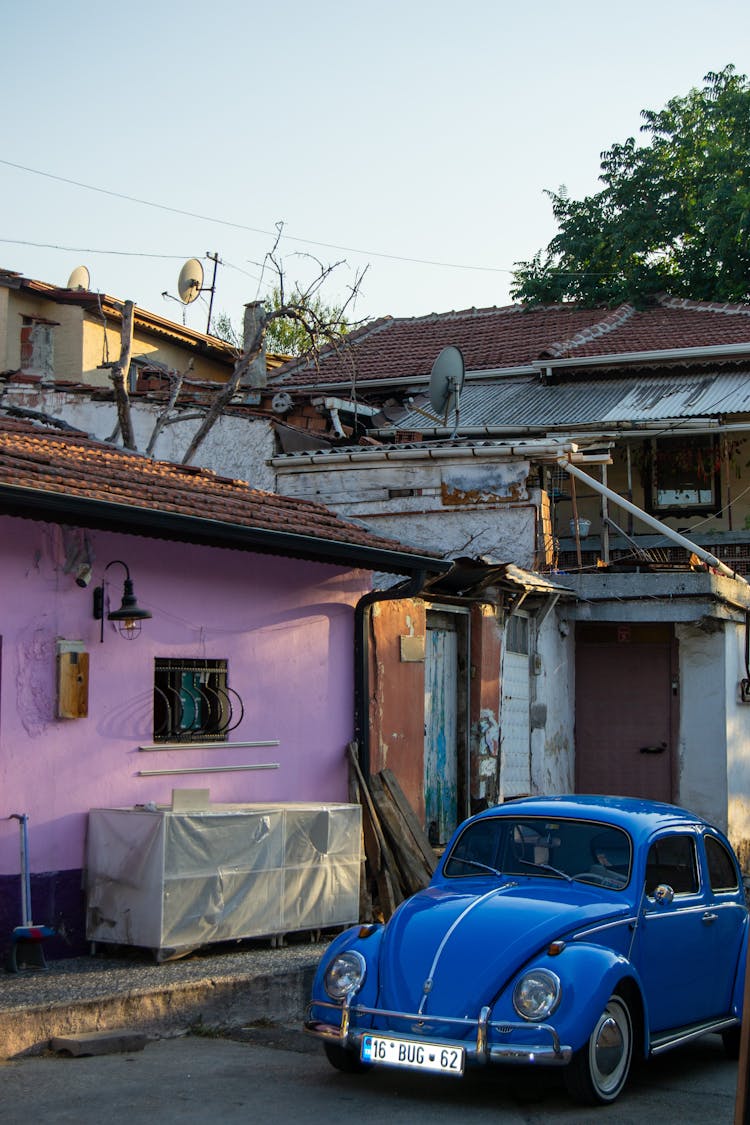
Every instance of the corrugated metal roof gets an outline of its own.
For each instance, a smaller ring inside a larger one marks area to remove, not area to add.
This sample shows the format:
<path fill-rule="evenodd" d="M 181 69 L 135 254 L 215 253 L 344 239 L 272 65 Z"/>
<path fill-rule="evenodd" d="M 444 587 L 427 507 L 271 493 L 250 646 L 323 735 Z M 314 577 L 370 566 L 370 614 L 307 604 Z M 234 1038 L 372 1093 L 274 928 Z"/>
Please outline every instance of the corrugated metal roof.
<path fill-rule="evenodd" d="M 604 427 L 625 422 L 650 422 L 673 418 L 693 418 L 750 414 L 750 371 L 735 373 L 691 374 L 682 371 L 677 375 L 585 381 L 578 379 L 567 384 L 543 385 L 537 378 L 490 383 L 466 383 L 460 399 L 460 430 L 491 428 L 539 428 L 587 426 L 599 423 Z M 436 419 L 429 401 L 414 400 L 419 409 L 410 409 L 394 423 L 393 429 L 427 432 L 443 427 L 442 419 Z M 452 429 L 454 419 L 451 415 L 446 423 Z"/>

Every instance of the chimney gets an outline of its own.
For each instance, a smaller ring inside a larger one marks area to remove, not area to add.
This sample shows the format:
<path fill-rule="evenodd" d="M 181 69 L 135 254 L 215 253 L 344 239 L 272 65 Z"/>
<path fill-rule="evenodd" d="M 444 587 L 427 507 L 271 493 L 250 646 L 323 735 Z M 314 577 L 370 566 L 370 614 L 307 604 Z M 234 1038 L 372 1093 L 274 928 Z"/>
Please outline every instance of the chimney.
<path fill-rule="evenodd" d="M 255 342 L 266 321 L 266 311 L 262 300 L 245 304 L 243 328 L 243 350 L 247 351 Z M 246 388 L 264 388 L 267 384 L 266 353 L 265 334 L 257 358 L 252 361 L 243 377 L 242 386 Z"/>

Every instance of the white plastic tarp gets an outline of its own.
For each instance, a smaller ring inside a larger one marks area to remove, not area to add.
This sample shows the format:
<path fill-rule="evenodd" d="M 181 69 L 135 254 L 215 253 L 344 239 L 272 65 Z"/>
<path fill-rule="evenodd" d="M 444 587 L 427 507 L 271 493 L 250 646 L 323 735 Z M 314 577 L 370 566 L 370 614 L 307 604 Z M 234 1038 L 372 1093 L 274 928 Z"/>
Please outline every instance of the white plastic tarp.
<path fill-rule="evenodd" d="M 286 804 L 282 805 L 215 805 L 202 812 L 173 812 L 167 809 L 94 809 L 89 814 L 87 853 L 87 939 L 140 946 L 158 950 L 193 948 L 213 942 L 349 924 L 358 918 L 361 833 L 360 805 L 324 804 Z"/>

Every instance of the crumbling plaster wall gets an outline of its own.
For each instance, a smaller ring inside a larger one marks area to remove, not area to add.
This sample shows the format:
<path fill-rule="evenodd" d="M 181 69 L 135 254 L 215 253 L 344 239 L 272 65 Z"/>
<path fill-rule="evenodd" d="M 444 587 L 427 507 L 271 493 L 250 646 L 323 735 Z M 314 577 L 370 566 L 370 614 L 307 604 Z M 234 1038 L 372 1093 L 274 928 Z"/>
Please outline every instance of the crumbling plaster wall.
<path fill-rule="evenodd" d="M 198 451 L 192 463 L 200 467 L 209 468 L 221 476 L 248 481 L 251 487 L 267 491 L 274 490 L 275 476 L 267 461 L 273 452 L 274 439 L 272 423 L 263 418 L 240 417 L 229 414 L 219 419 Z M 6 388 L 2 403 L 40 411 L 59 418 L 99 440 L 105 440 L 113 434 L 117 425 L 117 411 L 113 400 L 97 400 L 86 394 L 19 385 Z M 189 410 L 193 418 L 165 427 L 159 436 L 154 453 L 155 458 L 180 463 L 186 449 L 200 422 Z M 143 452 L 147 446 L 160 410 L 160 405 L 135 398 L 130 399 L 137 448 Z"/>

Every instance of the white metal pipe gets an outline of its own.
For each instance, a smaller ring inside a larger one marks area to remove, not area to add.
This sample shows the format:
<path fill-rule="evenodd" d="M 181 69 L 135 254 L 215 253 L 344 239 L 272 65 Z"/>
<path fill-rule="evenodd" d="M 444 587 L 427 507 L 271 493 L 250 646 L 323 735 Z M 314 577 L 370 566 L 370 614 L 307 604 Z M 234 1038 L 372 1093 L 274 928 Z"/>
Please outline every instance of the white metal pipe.
<path fill-rule="evenodd" d="M 558 463 L 571 475 L 584 481 L 601 494 L 645 524 L 651 527 L 685 549 L 690 551 L 708 565 L 728 577 L 737 579 L 750 585 L 744 577 L 733 570 L 715 556 L 684 536 L 670 528 L 660 521 L 596 480 L 562 457 Z"/>
<path fill-rule="evenodd" d="M 746 342 L 721 345 L 663 349 L 647 351 L 590 355 L 577 357 L 553 358 L 540 360 L 537 365 L 537 371 L 541 373 L 552 370 L 585 366 L 606 366 L 616 364 L 663 361 L 668 360 L 695 360 L 701 358 L 721 358 L 747 355 L 750 359 L 750 346 Z"/>

